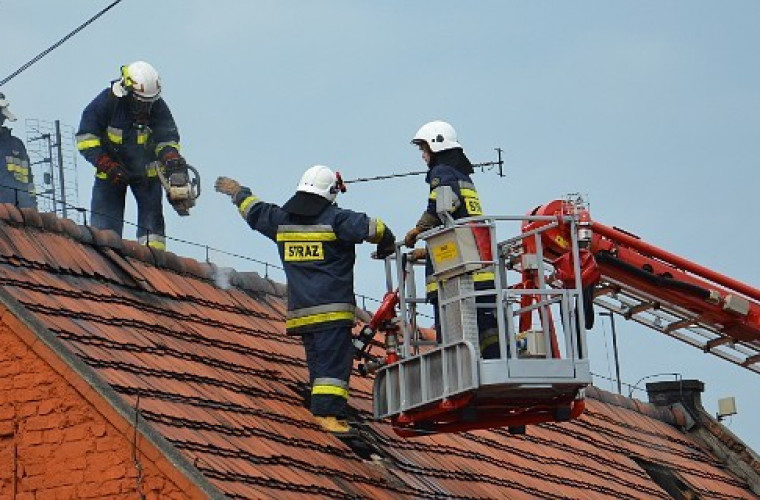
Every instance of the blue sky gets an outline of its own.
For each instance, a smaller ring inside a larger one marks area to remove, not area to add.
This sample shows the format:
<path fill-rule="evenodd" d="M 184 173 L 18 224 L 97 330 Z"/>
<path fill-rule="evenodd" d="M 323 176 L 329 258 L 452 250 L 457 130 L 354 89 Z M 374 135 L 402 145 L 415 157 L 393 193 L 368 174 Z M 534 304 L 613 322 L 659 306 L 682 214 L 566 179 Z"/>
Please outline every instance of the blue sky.
<path fill-rule="evenodd" d="M 595 220 L 632 231 L 650 243 L 760 288 L 759 235 L 756 229 L 760 115 L 760 3 L 753 1 L 639 1 L 635 2 L 563 1 L 267 1 L 125 0 L 104 17 L 2 88 L 20 119 L 15 128 L 23 136 L 23 119 L 59 120 L 76 128 L 83 107 L 118 74 L 119 65 L 143 58 L 157 67 L 163 78 L 165 98 L 179 124 L 185 157 L 202 171 L 205 192 L 190 218 L 181 219 L 166 209 L 168 234 L 276 263 L 275 245 L 248 230 L 226 199 L 211 190 L 217 175 L 236 177 L 264 199 L 282 203 L 290 196 L 303 170 L 321 162 L 351 178 L 424 169 L 417 150 L 408 141 L 420 125 L 434 118 L 451 121 L 472 161 L 492 160 L 495 146 L 505 149 L 507 178 L 481 173 L 475 177 L 484 207 L 491 213 L 520 214 L 571 191 L 587 194 Z M 623 380 L 632 383 L 647 375 L 671 371 L 706 382 L 705 407 L 713 413 L 721 396 L 736 395 L 739 414 L 726 423 L 756 450 L 760 450 L 758 376 L 622 319 L 618 323 Z M 104 1 L 0 0 L 0 27 L 6 39 L 0 61 L 2 78 L 109 3 Z M 423 207 L 428 188 L 420 177 L 352 186 L 339 204 L 384 218 L 399 236 L 412 226 Z M 361 248 L 357 266 L 356 292 L 380 297 L 384 284 L 381 266 L 369 259 L 370 247 Z M 609 327 L 600 321 L 590 336 L 593 372 L 607 376 L 612 371 L 608 362 Z M 80 203 L 88 206 L 93 174 L 88 164 L 79 161 Z M 243 270 L 261 270 L 260 266 L 212 253 L 214 261 Z M 206 258 L 202 250 L 170 241 L 170 250 L 200 259 Z M 135 220 L 134 203 L 130 199 L 127 219 Z M 596 385 L 611 390 L 614 385 L 599 379 Z"/>

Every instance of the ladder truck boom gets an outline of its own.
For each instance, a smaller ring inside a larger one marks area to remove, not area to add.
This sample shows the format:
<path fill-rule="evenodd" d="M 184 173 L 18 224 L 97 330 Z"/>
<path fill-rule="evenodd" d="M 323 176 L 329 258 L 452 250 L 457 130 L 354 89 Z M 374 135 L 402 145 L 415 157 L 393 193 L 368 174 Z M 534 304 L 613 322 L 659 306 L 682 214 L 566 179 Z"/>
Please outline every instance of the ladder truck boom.
<path fill-rule="evenodd" d="M 760 290 L 657 247 L 626 231 L 592 220 L 586 206 L 577 200 L 555 200 L 535 209 L 531 214 L 542 215 L 577 214 L 585 236 L 587 248 L 596 261 L 601 277 L 594 289 L 594 304 L 738 365 L 760 375 Z M 547 258 L 557 258 L 568 253 L 569 226 L 560 224 L 542 235 Z M 529 231 L 546 224 L 540 221 L 524 224 L 523 231 Z"/>

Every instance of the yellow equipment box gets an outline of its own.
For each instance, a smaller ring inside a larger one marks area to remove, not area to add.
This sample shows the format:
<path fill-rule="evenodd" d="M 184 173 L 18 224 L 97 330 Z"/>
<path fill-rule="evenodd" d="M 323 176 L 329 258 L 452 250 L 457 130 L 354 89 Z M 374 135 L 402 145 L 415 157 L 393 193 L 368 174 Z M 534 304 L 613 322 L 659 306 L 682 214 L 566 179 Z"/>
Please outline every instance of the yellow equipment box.
<path fill-rule="evenodd" d="M 482 263 L 480 253 L 471 227 L 458 226 L 445 229 L 427 238 L 428 252 L 431 259 L 436 278 L 443 280 L 469 272 L 475 271 L 483 268 L 486 264 Z"/>

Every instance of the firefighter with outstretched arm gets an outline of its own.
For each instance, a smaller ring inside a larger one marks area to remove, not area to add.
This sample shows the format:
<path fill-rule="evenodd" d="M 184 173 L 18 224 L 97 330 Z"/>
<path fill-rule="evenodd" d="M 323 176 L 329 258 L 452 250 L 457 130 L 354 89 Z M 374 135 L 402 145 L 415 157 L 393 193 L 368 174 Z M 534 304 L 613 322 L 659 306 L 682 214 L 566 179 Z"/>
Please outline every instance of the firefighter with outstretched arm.
<path fill-rule="evenodd" d="M 305 349 L 311 387 L 311 412 L 324 430 L 340 437 L 349 437 L 355 433 L 347 421 L 347 400 L 354 353 L 351 332 L 355 319 L 354 272 L 355 246 L 365 241 L 377 244 L 377 258 L 385 258 L 395 251 L 394 235 L 382 220 L 339 207 L 334 203 L 337 193 L 345 189 L 339 176 L 326 166 L 317 165 L 308 169 L 301 178 L 294 196 L 282 206 L 264 202 L 255 196 L 250 189 L 227 177 L 219 177 L 214 185 L 217 191 L 230 196 L 248 225 L 277 244 L 287 280 L 288 300 L 286 324 L 286 334 L 301 336 Z"/>

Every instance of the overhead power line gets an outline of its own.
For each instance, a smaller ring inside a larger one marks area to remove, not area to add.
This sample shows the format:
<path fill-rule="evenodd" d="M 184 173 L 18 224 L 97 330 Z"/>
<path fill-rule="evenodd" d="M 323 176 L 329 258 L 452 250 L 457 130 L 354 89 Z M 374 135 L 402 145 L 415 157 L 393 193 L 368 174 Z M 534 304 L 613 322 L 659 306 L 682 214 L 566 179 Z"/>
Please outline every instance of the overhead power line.
<path fill-rule="evenodd" d="M 79 32 L 121 2 L 123 0 L 116 0 L 85 22 L 72 31 L 55 43 L 36 56 L 0 82 L 0 87 L 12 79 L 24 71 Z"/>

